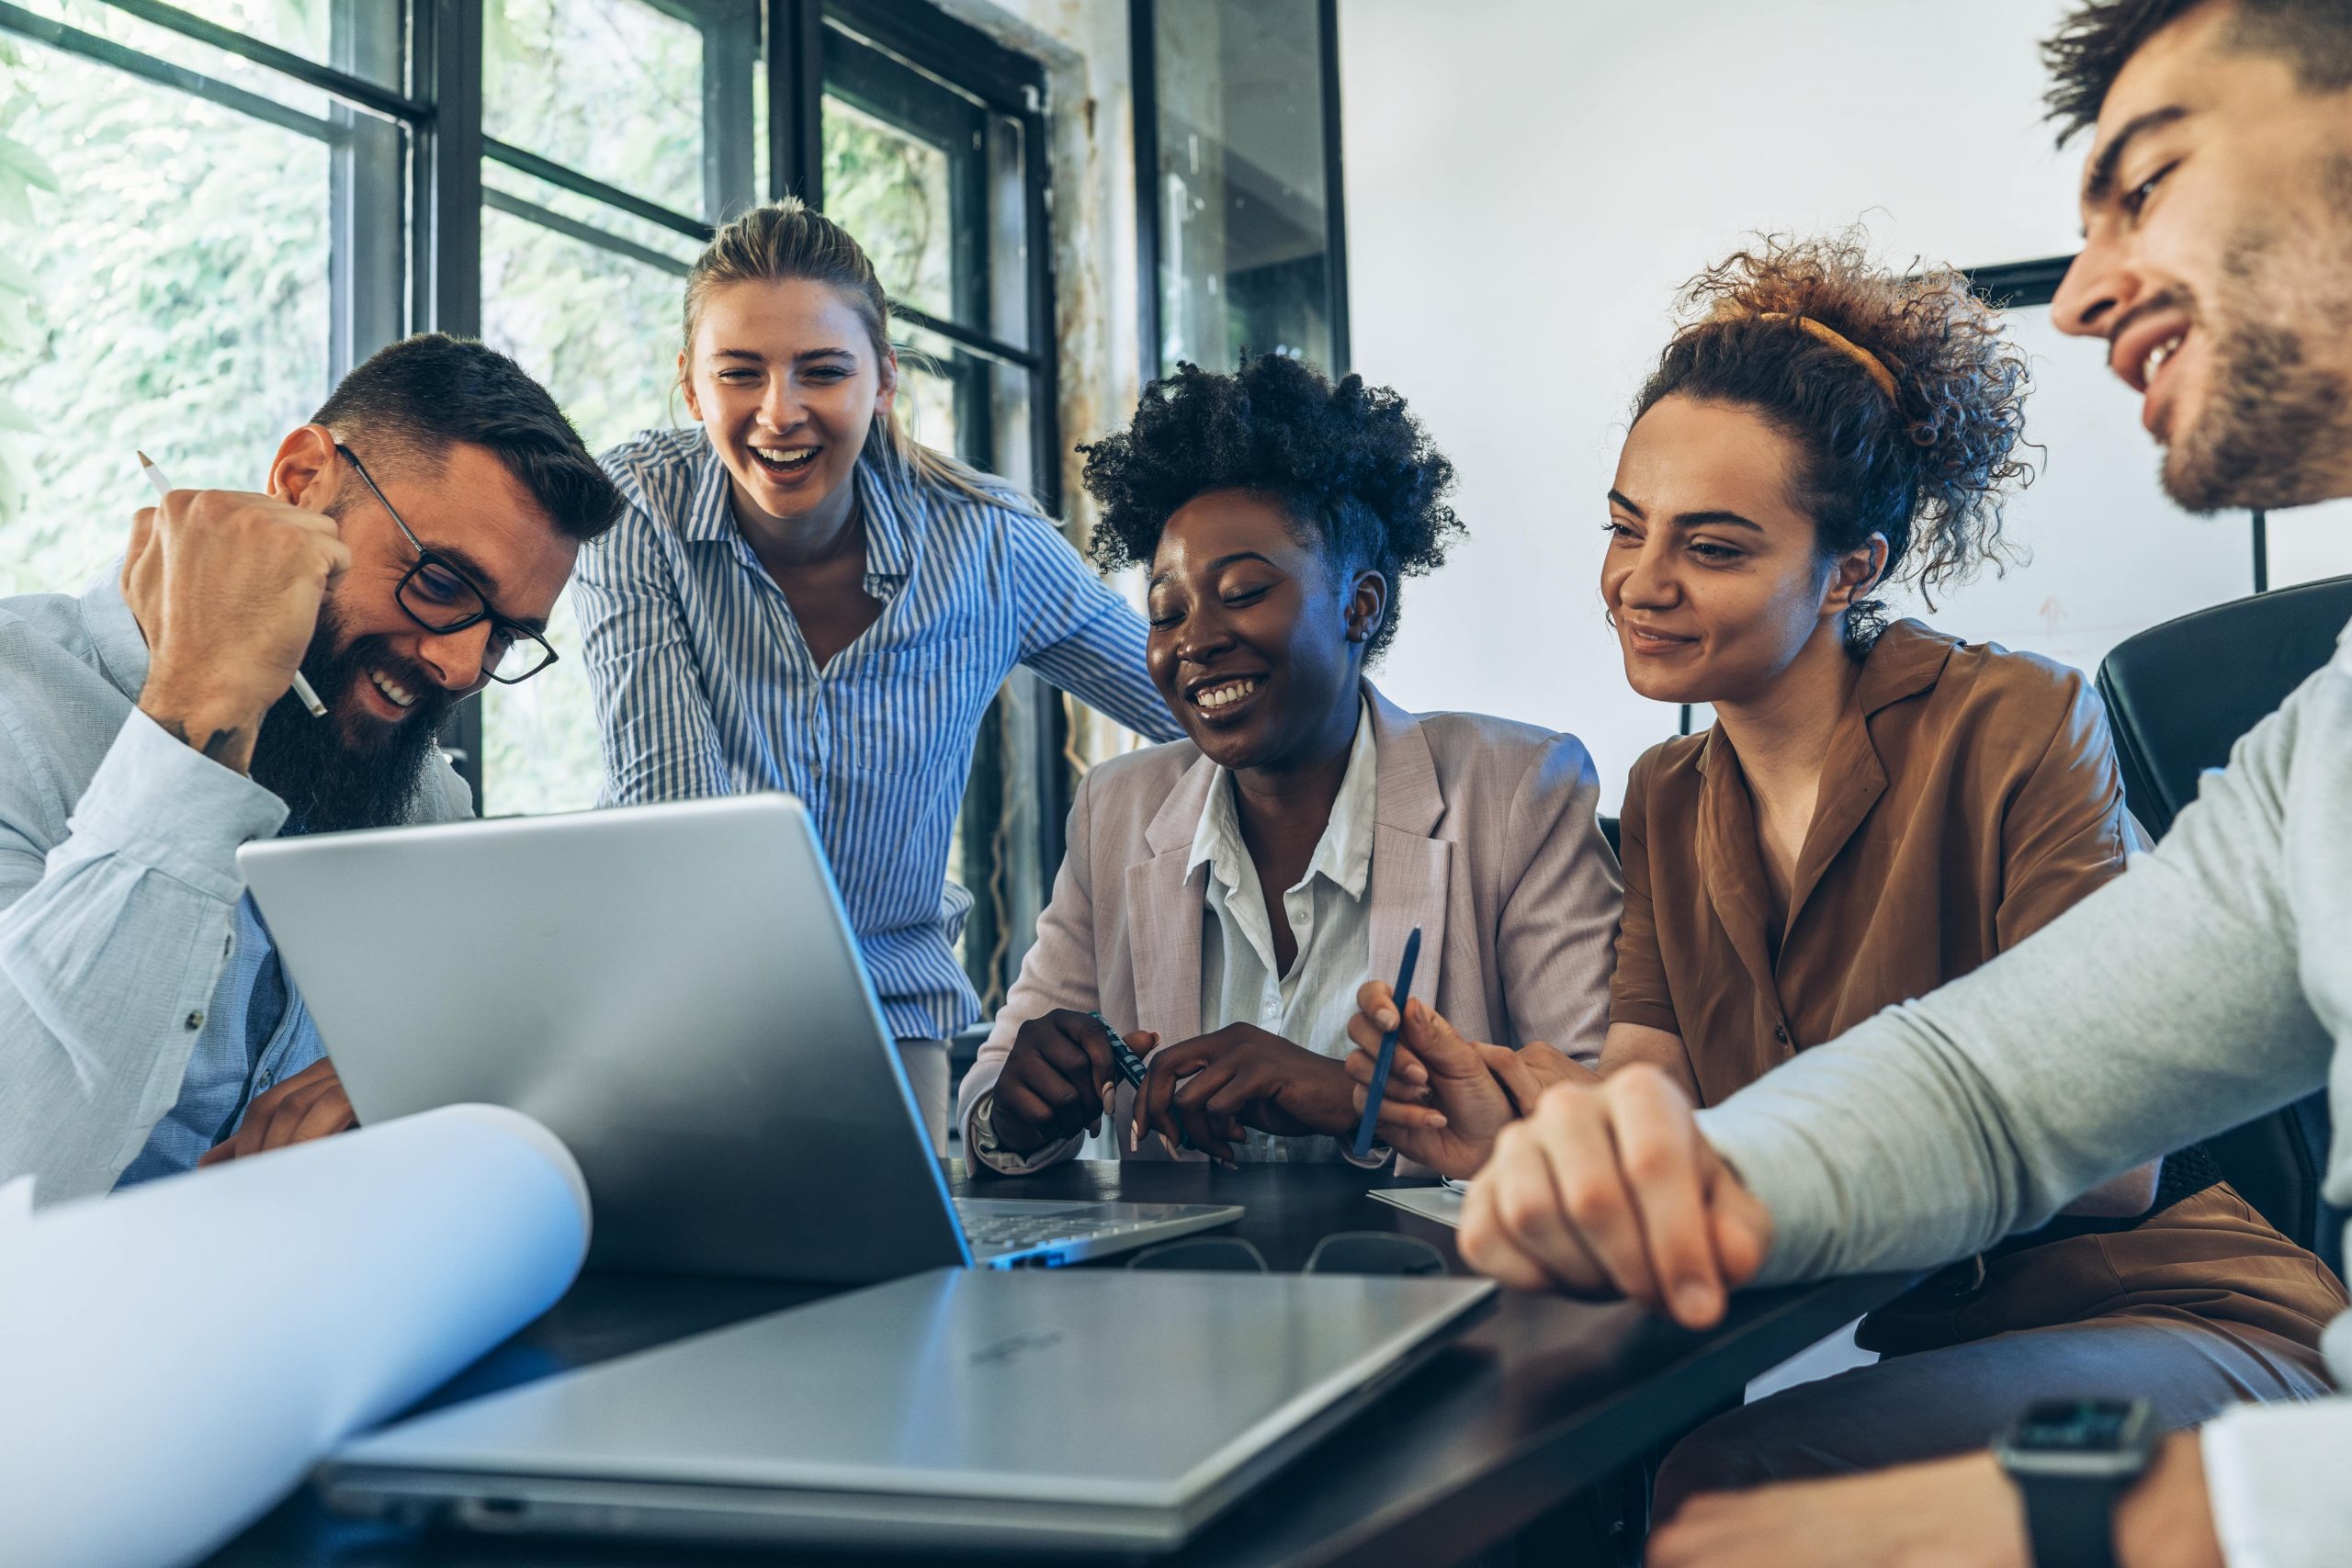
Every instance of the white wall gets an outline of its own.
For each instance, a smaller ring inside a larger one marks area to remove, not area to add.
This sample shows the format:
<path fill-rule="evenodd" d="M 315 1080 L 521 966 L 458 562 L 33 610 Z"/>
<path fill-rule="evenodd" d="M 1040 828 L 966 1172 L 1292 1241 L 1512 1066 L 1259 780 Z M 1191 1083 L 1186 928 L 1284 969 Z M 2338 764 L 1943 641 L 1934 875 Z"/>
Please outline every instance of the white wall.
<path fill-rule="evenodd" d="M 2321 578 L 2352 574 L 2352 502 L 2339 501 L 2268 514 L 2269 584 L 2275 588 Z"/>
<path fill-rule="evenodd" d="M 2067 0 L 1795 0 L 1768 7 L 1745 0 L 1343 0 L 1340 23 L 1353 364 L 1407 397 L 1461 469 L 1459 508 L 1472 533 L 1442 574 L 1412 584 L 1383 684 L 1406 705 L 1494 711 L 1577 732 L 1596 753 L 1612 809 L 1633 758 L 1676 726 L 1677 714 L 1630 694 L 1596 594 L 1606 490 L 1634 392 L 1668 337 L 1671 297 L 1683 281 L 1756 229 L 1815 230 L 1864 220 L 1887 260 L 1976 265 L 2071 253 L 2078 242 L 2073 191 L 2082 144 L 2058 153 L 2041 118 L 2037 43 Z M 2049 446 L 2047 476 L 2011 513 L 2036 557 L 2026 570 L 1951 598 L 1933 618 L 1953 633 L 2035 649 L 2087 667 L 2129 630 L 2251 589 L 2251 548 L 2244 521 L 2186 519 L 2154 491 L 2155 455 L 2137 428 L 2137 401 L 2107 376 L 2095 347 L 2059 338 L 2035 310 L 2016 324 L 2039 360 L 2027 434 Z"/>

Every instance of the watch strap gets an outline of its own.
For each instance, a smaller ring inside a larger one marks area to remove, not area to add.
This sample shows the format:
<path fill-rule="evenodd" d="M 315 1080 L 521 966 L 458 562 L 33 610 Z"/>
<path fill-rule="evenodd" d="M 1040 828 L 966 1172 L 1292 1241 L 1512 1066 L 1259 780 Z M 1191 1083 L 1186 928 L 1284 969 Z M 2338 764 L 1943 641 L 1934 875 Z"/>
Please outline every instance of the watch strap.
<path fill-rule="evenodd" d="M 2116 1504 L 2137 1476 L 2115 1477 L 2039 1475 L 2013 1470 L 2009 1472 L 2023 1499 L 2033 1568 L 2117 1568 L 2113 1550 L 2112 1522 Z"/>

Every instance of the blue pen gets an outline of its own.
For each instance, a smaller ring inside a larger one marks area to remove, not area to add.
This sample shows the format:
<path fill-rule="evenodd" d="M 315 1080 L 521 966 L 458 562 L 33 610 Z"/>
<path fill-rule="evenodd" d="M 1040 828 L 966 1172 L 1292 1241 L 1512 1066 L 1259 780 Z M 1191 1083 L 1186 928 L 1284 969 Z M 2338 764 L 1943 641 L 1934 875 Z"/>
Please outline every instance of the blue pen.
<path fill-rule="evenodd" d="M 1089 1012 L 1089 1016 L 1102 1025 L 1110 1042 L 1114 1064 L 1131 1087 L 1140 1089 L 1147 1074 L 1146 1065 L 1114 1026 L 1097 1010 Z"/>
<path fill-rule="evenodd" d="M 1096 1010 L 1088 1015 L 1102 1026 L 1111 1044 L 1114 1062 L 1131 1088 L 1141 1089 L 1147 1076 L 1146 1064 L 1113 1025 Z M 1183 1138 L 1180 1146 L 1186 1149 L 1193 1147 L 1188 1138 Z"/>
<path fill-rule="evenodd" d="M 1393 998 L 1398 1015 L 1398 1026 L 1384 1032 L 1352 1153 L 1358 1160 L 1369 1157 L 1378 1113 L 1393 1063 L 1402 1023 L 1403 1010 L 1413 980 L 1422 932 L 1418 927 L 1411 931 L 1406 943 Z"/>

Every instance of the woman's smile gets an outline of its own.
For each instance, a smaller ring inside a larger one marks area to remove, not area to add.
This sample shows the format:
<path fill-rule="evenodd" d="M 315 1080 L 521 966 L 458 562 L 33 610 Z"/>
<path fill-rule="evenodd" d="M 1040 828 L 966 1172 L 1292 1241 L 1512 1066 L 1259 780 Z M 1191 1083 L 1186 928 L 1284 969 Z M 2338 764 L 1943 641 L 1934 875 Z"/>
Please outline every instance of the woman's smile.
<path fill-rule="evenodd" d="M 1268 682 L 1264 674 L 1216 676 L 1194 682 L 1187 691 L 1187 699 L 1206 723 L 1223 726 L 1238 721 Z"/>
<path fill-rule="evenodd" d="M 1701 640 L 1694 636 L 1679 635 L 1625 621 L 1622 623 L 1623 639 L 1627 651 L 1633 655 L 1648 658 L 1664 657 L 1696 650 Z"/>
<path fill-rule="evenodd" d="M 762 474 L 774 483 L 788 487 L 797 485 L 813 472 L 824 447 L 803 437 L 788 441 L 774 438 L 755 437 L 746 448 Z"/>

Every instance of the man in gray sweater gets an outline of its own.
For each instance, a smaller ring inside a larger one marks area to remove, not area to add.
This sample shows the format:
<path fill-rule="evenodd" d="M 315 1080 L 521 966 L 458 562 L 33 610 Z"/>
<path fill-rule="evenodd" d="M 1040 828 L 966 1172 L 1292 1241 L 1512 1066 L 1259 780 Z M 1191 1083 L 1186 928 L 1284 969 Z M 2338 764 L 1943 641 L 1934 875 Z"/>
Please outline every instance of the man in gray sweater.
<path fill-rule="evenodd" d="M 2134 1166 L 2329 1085 L 2337 1131 L 2325 1196 L 2352 1205 L 2352 636 L 2339 654 L 2240 744 L 2154 854 L 2018 947 L 1957 982 L 1813 1050 L 1703 1113 L 1653 1070 L 1557 1085 L 1501 1139 L 1466 1203 L 1461 1250 L 1476 1266 L 1512 1285 L 1634 1296 L 1694 1327 L 1718 1320 L 1728 1287 L 1941 1264 L 2044 1223 L 2074 1196 Z M 2352 494 L 2352 5 L 2344 0 L 2099 0 L 2081 6 L 2049 47 L 2058 118 L 2097 129 L 2082 193 L 2086 243 L 2052 306 L 2064 331 L 2105 341 L 2114 372 L 2141 394 L 2169 493 L 2188 508 L 2290 507 Z M 2229 1567 L 2352 1563 L 2352 1399 L 2243 1409 L 2162 1443 L 2090 1538 L 2064 1550 L 2064 1561 Z M 1652 1564 L 2026 1564 L 2029 1526 L 2046 1543 L 2044 1503 L 2019 1499 L 2035 1472 L 1982 1454 L 1864 1476 L 1696 1499 L 1653 1538 Z M 2339 1386 L 2352 1389 L 2352 1316 L 2326 1336 Z"/>

